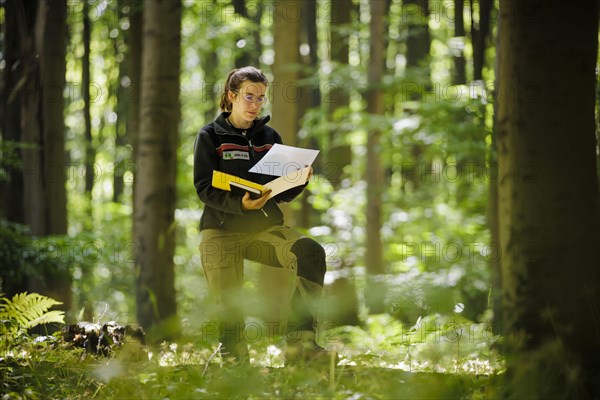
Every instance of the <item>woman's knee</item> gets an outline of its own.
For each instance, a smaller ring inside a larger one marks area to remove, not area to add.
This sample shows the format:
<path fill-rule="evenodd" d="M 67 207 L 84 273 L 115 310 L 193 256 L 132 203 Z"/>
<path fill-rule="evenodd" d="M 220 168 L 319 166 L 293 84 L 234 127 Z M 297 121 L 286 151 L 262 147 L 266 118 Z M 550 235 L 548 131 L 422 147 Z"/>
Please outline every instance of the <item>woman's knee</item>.
<path fill-rule="evenodd" d="M 291 250 L 296 255 L 298 266 L 298 275 L 317 283 L 323 285 L 324 276 L 326 271 L 326 254 L 324 248 L 316 241 L 310 238 L 302 238 L 295 242 Z"/>

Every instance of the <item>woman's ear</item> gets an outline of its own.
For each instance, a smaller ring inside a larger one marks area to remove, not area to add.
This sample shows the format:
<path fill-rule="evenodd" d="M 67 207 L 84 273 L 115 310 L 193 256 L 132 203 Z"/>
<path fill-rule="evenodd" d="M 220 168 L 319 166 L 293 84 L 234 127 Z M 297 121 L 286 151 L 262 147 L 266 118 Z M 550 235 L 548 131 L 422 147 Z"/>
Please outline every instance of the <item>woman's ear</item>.
<path fill-rule="evenodd" d="M 230 90 L 228 90 L 227 97 L 230 102 L 233 102 L 235 98 L 235 93 Z"/>

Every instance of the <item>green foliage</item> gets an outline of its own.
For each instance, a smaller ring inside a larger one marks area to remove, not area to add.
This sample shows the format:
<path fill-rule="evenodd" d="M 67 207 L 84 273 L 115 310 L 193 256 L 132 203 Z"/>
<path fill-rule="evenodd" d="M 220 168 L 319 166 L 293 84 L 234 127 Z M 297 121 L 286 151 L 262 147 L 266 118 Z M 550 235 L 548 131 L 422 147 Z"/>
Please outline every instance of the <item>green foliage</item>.
<path fill-rule="evenodd" d="M 40 238 L 32 238 L 29 234 L 29 230 L 25 225 L 10 223 L 4 220 L 0 220 L 0 286 L 4 292 L 18 293 L 26 290 L 28 280 L 37 279 L 41 285 L 50 280 L 59 281 L 69 280 L 71 275 L 69 255 L 69 237 L 59 235 Z"/>
<path fill-rule="evenodd" d="M 10 299 L 4 297 L 0 298 L 0 320 L 7 320 L 16 324 L 17 329 L 25 330 L 42 324 L 53 323 L 64 323 L 64 311 L 55 310 L 49 311 L 51 307 L 62 304 L 62 303 L 37 293 L 29 293 L 24 292 L 15 295 Z"/>
<path fill-rule="evenodd" d="M 0 136 L 0 183 L 10 180 L 10 170 L 21 170 L 22 162 L 19 152 L 22 149 L 30 149 L 35 146 L 10 140 L 5 140 Z"/>
<path fill-rule="evenodd" d="M 1 383 L 5 393 L 10 393 L 12 398 L 62 398 L 77 399 L 168 398 L 172 399 L 207 398 L 248 399 L 268 398 L 337 399 L 362 398 L 486 398 L 486 393 L 494 393 L 495 383 L 493 375 L 503 364 L 489 348 L 497 337 L 480 335 L 479 326 L 461 318 L 448 319 L 439 315 L 432 315 L 411 326 L 401 325 L 391 316 L 379 315 L 368 318 L 364 327 L 342 327 L 320 332 L 319 339 L 322 345 L 339 353 L 341 361 L 334 369 L 330 365 L 310 364 L 282 366 L 285 347 L 278 338 L 257 340 L 250 345 L 250 364 L 235 365 L 217 355 L 215 345 L 192 336 L 179 343 L 166 343 L 146 349 L 147 358 L 133 362 L 120 350 L 107 360 L 51 341 L 30 340 L 21 343 L 17 349 L 0 356 Z"/>

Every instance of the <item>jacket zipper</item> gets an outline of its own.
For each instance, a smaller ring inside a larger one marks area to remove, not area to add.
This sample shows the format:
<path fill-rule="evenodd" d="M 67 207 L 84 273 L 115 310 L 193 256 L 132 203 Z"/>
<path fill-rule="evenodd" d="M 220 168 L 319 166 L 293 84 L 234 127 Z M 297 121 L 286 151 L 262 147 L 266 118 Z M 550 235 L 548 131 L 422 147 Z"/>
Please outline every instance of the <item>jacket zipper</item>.
<path fill-rule="evenodd" d="M 252 139 L 246 139 L 248 140 L 249 148 L 249 154 L 252 162 L 254 162 L 255 161 L 253 151 L 253 146 L 251 140 Z"/>
<path fill-rule="evenodd" d="M 240 135 L 245 139 L 247 140 L 249 148 L 249 153 L 250 159 L 253 163 L 255 160 L 255 158 L 253 152 L 253 145 L 251 139 L 248 139 L 245 135 L 245 134 Z M 260 208 L 260 210 L 264 215 L 264 216 L 268 218 L 268 215 L 266 211 L 262 208 Z"/>

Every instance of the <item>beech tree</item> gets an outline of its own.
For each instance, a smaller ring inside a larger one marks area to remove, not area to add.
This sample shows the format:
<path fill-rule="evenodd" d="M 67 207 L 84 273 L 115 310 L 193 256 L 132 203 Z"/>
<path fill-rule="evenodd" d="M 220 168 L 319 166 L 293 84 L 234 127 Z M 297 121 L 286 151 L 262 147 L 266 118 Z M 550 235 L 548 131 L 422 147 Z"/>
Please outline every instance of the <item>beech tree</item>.
<path fill-rule="evenodd" d="M 380 141 L 382 130 L 375 128 L 368 131 L 367 146 L 366 179 L 367 183 L 367 199 L 366 212 L 367 218 L 366 235 L 367 239 L 366 246 L 366 258 L 365 262 L 369 277 L 370 283 L 365 294 L 367 305 L 373 313 L 383 312 L 384 307 L 384 300 L 383 285 L 377 283 L 377 277 L 385 272 L 383 261 L 383 256 L 381 232 L 382 220 L 381 194 L 383 186 L 383 171 L 381 161 L 381 145 Z M 383 91 L 381 85 L 385 68 L 384 60 L 385 36 L 384 26 L 385 2 L 377 0 L 370 1 L 371 11 L 370 33 L 371 43 L 368 72 L 367 113 L 378 115 L 383 115 L 385 111 Z"/>
<path fill-rule="evenodd" d="M 134 186 L 134 233 L 139 267 L 136 271 L 136 298 L 138 322 L 147 329 L 157 331 L 156 335 L 161 338 L 177 335 L 179 329 L 176 317 L 176 307 L 173 258 L 175 246 L 175 224 L 174 217 L 176 194 L 176 157 L 178 138 L 179 104 L 180 34 L 182 6 L 180 1 L 166 0 L 153 0 L 145 2 L 143 16 L 143 27 L 144 37 L 142 53 L 142 69 L 139 137 L 137 141 L 137 170 Z"/>
<path fill-rule="evenodd" d="M 595 104 L 596 63 L 598 46 L 598 2 L 578 2 L 570 5 L 557 0 L 548 2 L 506 1 L 500 2 L 500 50 L 497 137 L 499 167 L 499 229 L 504 300 L 505 337 L 509 344 L 507 390 L 510 398 L 594 398 L 597 394 L 598 357 L 591 349 L 599 347 L 600 337 L 593 321 L 598 319 L 600 254 L 597 249 L 600 232 L 594 110 Z"/>
<path fill-rule="evenodd" d="M 67 166 L 65 154 L 65 128 L 63 116 L 64 106 L 63 92 L 65 85 L 66 63 L 65 59 L 67 32 L 66 17 L 66 0 L 51 1 L 44 0 L 37 2 L 23 2 L 10 5 L 16 7 L 20 46 L 20 62 L 13 65 L 19 69 L 21 82 L 15 88 L 21 101 L 20 114 L 20 140 L 26 147 L 22 149 L 23 205 L 24 221 L 33 237 L 67 234 L 67 212 L 65 183 L 67 174 Z M 63 302 L 62 309 L 69 310 L 72 302 L 70 275 L 66 274 L 53 274 L 47 277 L 43 270 L 29 277 L 29 291 L 37 291 Z"/>

